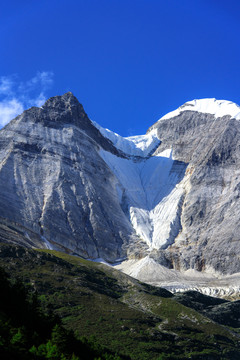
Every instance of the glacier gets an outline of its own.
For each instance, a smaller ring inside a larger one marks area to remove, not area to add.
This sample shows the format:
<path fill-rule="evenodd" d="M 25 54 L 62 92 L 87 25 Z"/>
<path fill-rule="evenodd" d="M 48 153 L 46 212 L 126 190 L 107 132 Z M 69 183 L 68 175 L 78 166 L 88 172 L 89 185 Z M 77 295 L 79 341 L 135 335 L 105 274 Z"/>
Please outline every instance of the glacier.
<path fill-rule="evenodd" d="M 142 158 L 137 160 L 120 158 L 108 152 L 101 150 L 100 154 L 115 176 L 117 180 L 117 187 L 119 196 L 119 200 L 126 213 L 129 217 L 133 227 L 139 237 L 147 243 L 149 250 L 163 248 L 170 244 L 177 235 L 180 229 L 180 223 L 179 218 L 181 205 L 184 194 L 184 182 L 181 182 L 184 176 L 187 164 L 175 161 L 172 157 L 172 151 L 170 149 L 149 158 Z"/>
<path fill-rule="evenodd" d="M 202 272 L 194 269 L 184 270 L 169 269 L 155 261 L 151 254 L 155 250 L 166 249 L 174 243 L 181 246 L 185 244 L 184 237 L 184 229 L 182 229 L 181 216 L 186 193 L 190 191 L 191 184 L 189 180 L 192 172 L 192 167 L 187 171 L 188 163 L 174 158 L 172 146 L 160 152 L 156 151 L 161 142 L 156 124 L 165 120 L 174 118 L 186 111 L 213 115 L 215 119 L 227 116 L 240 121 L 240 107 L 231 101 L 211 99 L 199 99 L 190 101 L 182 105 L 178 109 L 167 114 L 157 121 L 149 130 L 146 135 L 123 137 L 94 123 L 101 133 L 113 143 L 115 147 L 122 151 L 127 158 L 122 158 L 101 149 L 99 154 L 111 170 L 115 177 L 115 185 L 121 205 L 137 234 L 147 245 L 148 250 L 142 258 L 128 259 L 112 266 L 136 278 L 154 285 L 165 287 L 172 291 L 180 291 L 194 289 L 213 296 L 234 296 L 239 292 L 240 286 L 239 275 L 226 277 L 207 266 Z"/>
<path fill-rule="evenodd" d="M 102 135 L 110 140 L 114 145 L 118 149 L 129 156 L 138 157 L 145 157 L 150 156 L 151 152 L 160 144 L 160 140 L 158 138 L 156 129 L 154 129 L 146 135 L 140 135 L 128 137 L 123 137 L 112 131 L 104 128 L 94 121 L 92 121 L 93 125 L 100 131 Z"/>
<path fill-rule="evenodd" d="M 117 180 L 117 190 L 119 194 L 119 199 L 125 209 L 128 213 L 131 223 L 138 236 L 146 242 L 149 247 L 149 250 L 165 248 L 173 242 L 181 230 L 181 221 L 180 223 L 181 209 L 183 204 L 185 191 L 188 181 L 188 176 L 184 176 L 188 164 L 173 159 L 173 152 L 171 148 L 167 149 L 160 153 L 155 152 L 161 141 L 157 134 L 157 128 L 151 127 L 146 135 L 142 135 L 127 137 L 123 137 L 107 129 L 92 121 L 93 125 L 120 150 L 128 157 L 122 158 L 104 150 L 100 150 L 100 154 L 102 158 L 112 171 Z M 216 118 L 228 115 L 236 119 L 240 119 L 240 107 L 236 104 L 232 102 L 224 100 L 217 100 L 214 98 L 208 98 L 204 99 L 197 99 L 187 102 L 174 111 L 167 114 L 156 122 L 176 117 L 184 111 L 193 111 L 201 113 L 213 114 Z"/>
<path fill-rule="evenodd" d="M 104 129 L 95 122 L 93 123 L 103 135 L 113 142 L 114 146 L 123 152 L 128 158 L 122 158 L 101 149 L 99 152 L 102 158 L 112 171 L 116 178 L 116 186 L 119 196 L 119 200 L 123 208 L 138 236 L 145 241 L 148 246 L 150 251 L 154 249 L 161 249 L 165 248 L 172 243 L 177 236 L 181 229 L 180 218 L 184 195 L 184 185 L 186 182 L 186 178 L 182 181 L 184 177 L 187 164 L 173 159 L 172 153 L 172 149 L 167 149 L 161 153 L 155 154 L 154 152 L 161 142 L 158 137 L 156 129 L 151 130 L 145 135 L 127 137 L 123 137 L 113 132 L 108 129 Z"/>

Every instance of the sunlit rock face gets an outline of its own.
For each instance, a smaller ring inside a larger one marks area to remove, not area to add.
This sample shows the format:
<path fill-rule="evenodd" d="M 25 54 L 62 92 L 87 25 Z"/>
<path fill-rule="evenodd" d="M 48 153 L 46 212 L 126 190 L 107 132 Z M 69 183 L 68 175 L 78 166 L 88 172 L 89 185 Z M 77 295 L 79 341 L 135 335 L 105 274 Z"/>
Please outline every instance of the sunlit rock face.
<path fill-rule="evenodd" d="M 119 180 L 124 189 L 122 199 L 125 211 L 130 219 L 136 232 L 148 244 L 148 254 L 155 262 L 176 270 L 184 271 L 191 269 L 198 271 L 211 273 L 230 274 L 240 271 L 240 264 L 238 256 L 240 252 L 239 231 L 239 207 L 240 173 L 239 169 L 240 155 L 239 151 L 240 139 L 240 108 L 234 103 L 212 99 L 203 99 L 187 103 L 175 111 L 166 115 L 151 127 L 146 135 L 121 140 L 102 129 L 102 133 L 114 142 L 116 146 L 132 155 L 133 151 L 125 144 L 127 140 L 132 142 L 136 147 L 137 152 L 141 148 L 142 158 L 130 160 L 118 158 L 114 155 L 103 151 L 102 156 Z M 138 276 L 146 280 L 147 265 L 145 264 Z M 148 274 L 148 281 L 152 281 L 154 270 Z M 151 144 L 156 145 L 155 136 L 159 142 L 157 146 L 149 145 L 147 139 L 151 139 Z M 147 156 L 147 149 L 151 150 L 151 156 Z M 122 270 L 129 268 L 122 265 Z"/>
<path fill-rule="evenodd" d="M 99 131 L 94 127 L 77 100 L 72 94 L 69 93 L 63 96 L 49 99 L 42 108 L 31 108 L 15 119 L 0 132 L 0 203 L 2 223 L 2 227 L 13 226 L 18 234 L 20 243 L 32 246 L 59 248 L 85 257 L 94 258 L 102 257 L 109 261 L 125 256 L 124 244 L 134 240 L 135 235 L 130 223 L 123 213 L 116 193 L 113 175 L 99 154 L 100 148 L 113 153 L 120 155 L 110 141 L 103 137 Z M 3 230 L 1 235 L 9 240 L 8 231 Z"/>
<path fill-rule="evenodd" d="M 182 112 L 174 118 L 164 119 L 156 123 L 153 127 L 157 129 L 158 135 L 162 142 L 157 151 L 160 152 L 171 146 L 174 158 L 188 164 L 186 172 L 188 179 L 186 183 L 181 215 L 181 230 L 168 250 L 167 258 L 170 259 L 174 268 L 186 270 L 192 268 L 201 271 L 211 268 L 221 273 L 232 273 L 240 271 L 239 255 L 240 251 L 240 225 L 239 221 L 240 201 L 240 125 L 239 120 L 235 119 L 228 115 L 217 118 L 213 115 L 186 110 Z"/>
<path fill-rule="evenodd" d="M 92 259 L 103 259 L 111 264 L 123 259 L 120 269 L 145 281 L 157 284 L 166 279 L 178 279 L 178 270 L 182 273 L 191 270 L 215 276 L 240 272 L 239 254 L 240 178 L 240 109 L 236 104 L 212 99 L 198 100 L 187 103 L 175 111 L 166 115 L 152 126 L 145 135 L 124 138 L 89 120 L 82 106 L 71 93 L 49 99 L 42 108 L 30 108 L 0 131 L 0 205 L 1 209 L 0 236 L 2 241 L 19 243 L 26 246 L 58 249 Z M 185 277 L 179 276 L 179 281 L 187 281 L 189 274 Z"/>

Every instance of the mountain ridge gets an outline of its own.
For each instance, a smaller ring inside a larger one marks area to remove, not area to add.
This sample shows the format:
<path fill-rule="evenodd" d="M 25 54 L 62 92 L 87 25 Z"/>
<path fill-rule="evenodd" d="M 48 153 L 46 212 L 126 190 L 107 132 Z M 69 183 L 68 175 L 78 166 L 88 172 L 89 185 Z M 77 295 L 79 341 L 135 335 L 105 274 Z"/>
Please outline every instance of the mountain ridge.
<path fill-rule="evenodd" d="M 240 187 L 239 159 L 240 143 L 239 107 L 231 102 L 209 99 L 188 102 L 172 113 L 168 114 L 151 126 L 145 135 L 123 138 L 101 127 L 89 119 L 78 100 L 70 93 L 49 99 L 41 108 L 30 108 L 0 131 L 0 204 L 1 208 L 0 235 L 4 241 L 43 248 L 52 248 L 79 255 L 85 258 L 102 259 L 113 264 L 120 261 L 118 268 L 150 283 L 161 284 L 163 280 L 161 273 L 166 271 L 166 278 L 172 279 L 174 286 L 174 276 L 182 287 L 187 280 L 184 273 L 191 270 L 197 272 L 207 286 L 219 276 L 228 276 L 240 272 L 238 257 L 240 250 L 238 216 L 238 202 Z M 204 113 L 205 109 L 217 109 L 215 113 Z"/>

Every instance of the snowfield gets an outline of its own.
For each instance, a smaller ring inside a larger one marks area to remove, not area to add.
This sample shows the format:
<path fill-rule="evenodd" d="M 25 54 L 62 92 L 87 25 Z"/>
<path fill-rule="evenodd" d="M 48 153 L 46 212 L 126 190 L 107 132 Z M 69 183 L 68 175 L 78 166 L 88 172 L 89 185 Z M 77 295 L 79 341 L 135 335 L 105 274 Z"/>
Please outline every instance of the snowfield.
<path fill-rule="evenodd" d="M 157 136 L 157 130 L 153 130 L 147 134 L 143 135 L 127 137 L 123 137 L 113 132 L 108 129 L 103 128 L 95 122 L 92 121 L 93 125 L 98 128 L 102 135 L 112 141 L 115 147 L 120 150 L 126 154 L 130 156 L 137 157 L 146 157 L 161 143 Z"/>
<path fill-rule="evenodd" d="M 169 119 L 173 117 L 177 116 L 182 112 L 187 110 L 192 111 L 203 113 L 213 114 L 216 118 L 226 116 L 224 115 L 229 115 L 233 118 L 240 120 L 240 107 L 236 104 L 232 102 L 224 100 L 218 100 L 214 98 L 207 98 L 205 99 L 197 99 L 187 102 L 174 111 L 170 112 L 162 117 L 159 121 Z"/>

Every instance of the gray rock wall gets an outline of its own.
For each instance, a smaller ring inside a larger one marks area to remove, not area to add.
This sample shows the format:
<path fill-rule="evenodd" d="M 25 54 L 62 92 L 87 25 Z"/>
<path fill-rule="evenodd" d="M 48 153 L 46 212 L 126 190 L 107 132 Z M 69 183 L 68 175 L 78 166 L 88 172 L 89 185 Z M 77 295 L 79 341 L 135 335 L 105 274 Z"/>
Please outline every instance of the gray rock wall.
<path fill-rule="evenodd" d="M 104 138 L 89 120 L 82 107 L 71 93 L 48 100 L 42 108 L 33 108 L 26 111 L 5 127 L 0 133 L 0 201 L 1 217 L 14 225 L 19 224 L 25 229 L 26 237 L 26 245 L 32 232 L 38 235 L 38 241 L 31 239 L 34 244 L 39 248 L 39 242 L 44 246 L 56 248 L 72 252 L 85 257 L 97 258 L 102 257 L 109 261 L 127 255 L 124 247 L 134 236 L 131 225 L 123 213 L 118 198 L 112 173 L 98 154 L 99 146 L 113 153 L 118 153 L 110 141 Z"/>
<path fill-rule="evenodd" d="M 239 255 L 240 251 L 240 230 L 239 226 L 240 208 L 239 194 L 240 186 L 240 122 L 227 116 L 217 119 L 212 115 L 189 111 L 185 111 L 178 116 L 172 119 L 160 121 L 152 126 L 158 128 L 158 136 L 162 142 L 157 151 L 158 152 L 170 147 L 173 149 L 173 158 L 189 163 L 186 174 L 190 176 L 185 188 L 186 192 L 181 215 L 182 232 L 175 238 L 175 243 L 166 250 L 165 255 L 175 269 L 183 270 L 193 268 L 200 271 L 213 269 L 222 273 L 232 273 L 240 271 Z"/>

